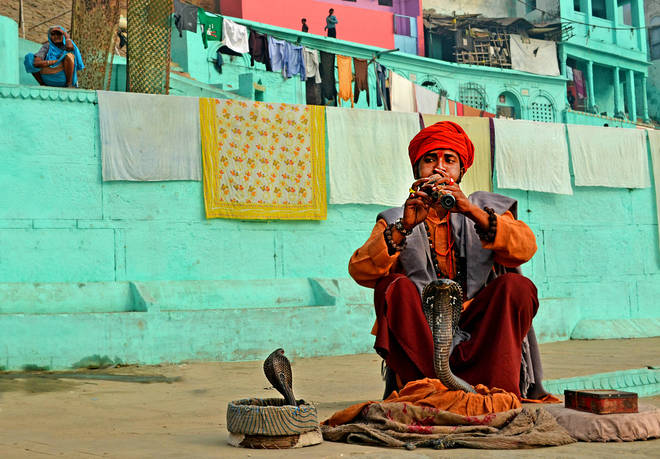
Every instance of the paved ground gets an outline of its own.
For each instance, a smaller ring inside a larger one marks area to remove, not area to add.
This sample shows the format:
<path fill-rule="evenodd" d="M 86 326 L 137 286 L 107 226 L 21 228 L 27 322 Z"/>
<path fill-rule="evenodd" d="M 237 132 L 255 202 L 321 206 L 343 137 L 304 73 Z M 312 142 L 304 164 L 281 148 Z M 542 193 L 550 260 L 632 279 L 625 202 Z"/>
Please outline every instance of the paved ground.
<path fill-rule="evenodd" d="M 581 443 L 559 447 L 522 451 L 428 450 L 402 451 L 325 442 L 321 445 L 299 450 L 267 451 L 237 449 L 226 445 L 225 409 L 228 401 L 249 396 L 268 397 L 277 394 L 267 384 L 259 362 L 237 363 L 193 363 L 145 367 L 134 366 L 95 371 L 90 374 L 106 378 L 129 375 L 126 380 L 82 379 L 48 379 L 33 377 L 0 375 L 0 458 L 57 456 L 66 458 L 108 457 L 127 458 L 210 457 L 358 457 L 362 458 L 395 457 L 514 457 L 660 457 L 660 439 L 646 442 L 597 444 Z M 375 355 L 364 355 L 303 359 L 293 362 L 294 388 L 297 396 L 316 403 L 323 420 L 335 411 L 358 401 L 378 398 L 382 393 L 383 384 L 379 377 L 380 361 Z M 660 364 L 660 338 L 640 340 L 574 341 L 541 345 L 547 378 L 567 377 Z M 141 377 L 157 380 L 160 375 L 177 381 L 144 383 L 134 382 Z M 641 401 L 660 406 L 660 396 Z"/>

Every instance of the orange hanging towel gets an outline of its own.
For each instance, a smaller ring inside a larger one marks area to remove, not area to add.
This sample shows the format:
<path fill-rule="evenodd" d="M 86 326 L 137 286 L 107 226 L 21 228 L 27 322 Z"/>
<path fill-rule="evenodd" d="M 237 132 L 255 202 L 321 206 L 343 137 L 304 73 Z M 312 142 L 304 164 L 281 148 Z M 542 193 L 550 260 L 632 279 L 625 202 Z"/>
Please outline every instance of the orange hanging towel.
<path fill-rule="evenodd" d="M 343 55 L 336 55 L 337 63 L 338 75 L 339 91 L 338 96 L 340 100 L 351 101 L 351 108 L 354 107 L 352 87 L 351 88 L 352 78 L 352 61 L 351 57 L 341 56 Z"/>

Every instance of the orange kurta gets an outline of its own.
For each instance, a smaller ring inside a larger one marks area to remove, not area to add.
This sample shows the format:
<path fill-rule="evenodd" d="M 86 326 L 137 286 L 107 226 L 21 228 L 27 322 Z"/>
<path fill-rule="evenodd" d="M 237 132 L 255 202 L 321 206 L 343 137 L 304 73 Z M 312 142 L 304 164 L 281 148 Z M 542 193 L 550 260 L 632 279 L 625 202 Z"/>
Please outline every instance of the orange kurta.
<path fill-rule="evenodd" d="M 397 262 L 400 253 L 389 255 L 387 246 L 383 233 L 387 226 L 385 220 L 379 219 L 374 227 L 370 236 L 363 246 L 356 250 L 350 259 L 348 269 L 351 276 L 357 283 L 365 287 L 374 288 L 379 279 L 391 273 L 403 272 Z M 497 227 L 495 240 L 491 242 L 482 242 L 482 248 L 493 250 L 495 262 L 509 268 L 515 268 L 530 260 L 537 249 L 534 233 L 524 222 L 514 218 L 512 213 L 508 211 L 501 215 L 497 215 Z M 453 244 L 453 238 L 448 230 L 447 217 L 440 219 L 435 211 L 431 208 L 426 220 L 430 231 L 438 262 L 441 270 L 453 277 L 455 273 L 456 262 L 453 255 L 453 250 L 448 250 L 450 244 Z M 469 305 L 470 299 L 464 305 L 464 309 Z"/>

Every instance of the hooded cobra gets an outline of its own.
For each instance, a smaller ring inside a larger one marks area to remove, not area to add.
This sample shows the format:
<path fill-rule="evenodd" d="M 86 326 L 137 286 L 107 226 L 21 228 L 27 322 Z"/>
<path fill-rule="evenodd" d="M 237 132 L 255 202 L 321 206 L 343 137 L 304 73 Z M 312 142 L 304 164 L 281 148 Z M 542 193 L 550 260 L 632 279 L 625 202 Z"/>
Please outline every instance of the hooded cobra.
<path fill-rule="evenodd" d="M 283 348 L 278 348 L 270 354 L 264 362 L 263 369 L 266 377 L 275 389 L 283 395 L 286 404 L 296 406 L 298 405 L 295 399 L 292 388 L 292 374 L 290 362 L 284 354 Z"/>
<path fill-rule="evenodd" d="M 434 370 L 439 380 L 450 390 L 461 390 L 471 393 L 476 392 L 472 386 L 452 373 L 449 364 L 450 352 L 454 333 L 458 328 L 458 324 L 461 312 L 463 295 L 459 284 L 449 279 L 439 279 L 432 282 L 425 287 L 422 293 L 422 308 L 432 334 L 434 346 Z"/>

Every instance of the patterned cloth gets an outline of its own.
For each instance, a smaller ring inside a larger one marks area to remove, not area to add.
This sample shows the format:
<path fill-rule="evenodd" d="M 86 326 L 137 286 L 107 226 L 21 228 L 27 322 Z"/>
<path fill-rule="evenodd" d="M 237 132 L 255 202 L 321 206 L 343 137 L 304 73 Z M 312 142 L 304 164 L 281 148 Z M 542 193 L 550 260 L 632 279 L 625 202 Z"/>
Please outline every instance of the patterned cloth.
<path fill-rule="evenodd" d="M 320 220 L 326 218 L 325 147 L 325 113 L 323 107 L 200 98 L 200 122 L 201 126 L 205 205 L 207 218 Z"/>

